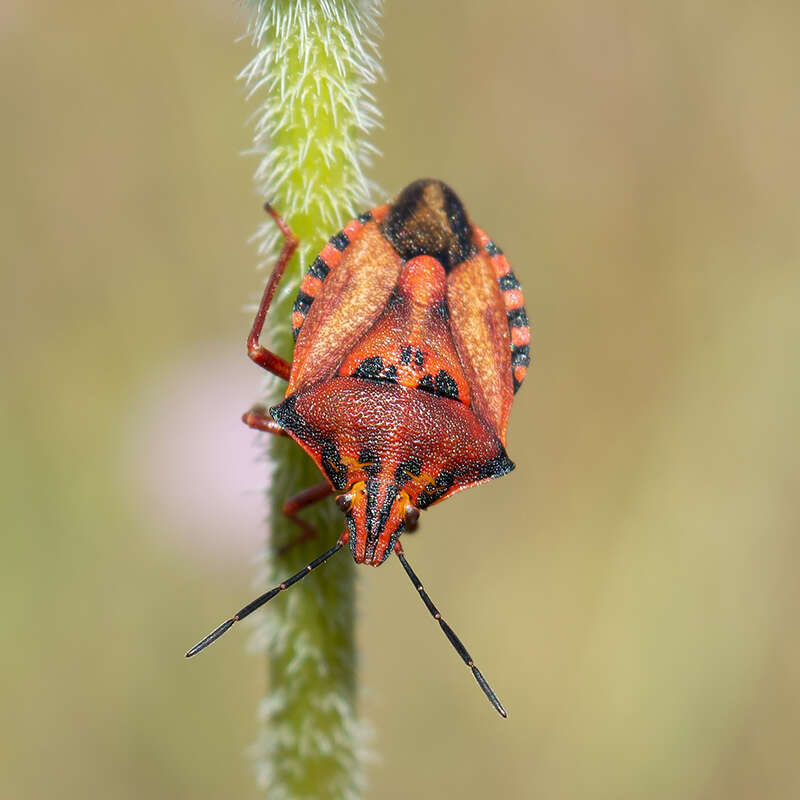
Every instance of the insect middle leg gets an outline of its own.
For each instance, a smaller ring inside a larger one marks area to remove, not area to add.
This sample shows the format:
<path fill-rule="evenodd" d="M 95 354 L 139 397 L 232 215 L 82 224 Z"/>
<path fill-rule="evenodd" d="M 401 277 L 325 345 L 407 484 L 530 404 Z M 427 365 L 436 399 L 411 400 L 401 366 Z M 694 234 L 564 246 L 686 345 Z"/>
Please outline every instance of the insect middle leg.
<path fill-rule="evenodd" d="M 317 531 L 312 524 L 296 515 L 304 508 L 328 497 L 333 491 L 327 481 L 323 481 L 296 494 L 284 503 L 281 512 L 303 531 L 302 535 L 282 548 L 279 552 L 283 554 L 292 547 L 316 537 Z M 258 404 L 243 414 L 242 419 L 249 427 L 275 435 L 288 436 L 287 432 L 274 421 L 269 416 L 265 406 Z"/>
<path fill-rule="evenodd" d="M 242 421 L 251 428 L 276 435 L 288 437 L 288 433 L 277 423 L 270 417 L 265 406 L 257 403 L 242 415 Z"/>
<path fill-rule="evenodd" d="M 264 207 L 266 211 L 274 220 L 284 237 L 284 242 L 281 252 L 265 287 L 257 313 L 247 340 L 248 355 L 253 361 L 272 373 L 281 378 L 288 380 L 290 372 L 290 364 L 276 354 L 261 345 L 259 340 L 263 327 L 266 315 L 282 276 L 298 245 L 299 241 L 282 217 L 267 203 Z"/>
<path fill-rule="evenodd" d="M 328 497 L 333 491 L 327 481 L 323 481 L 298 493 L 285 502 L 281 510 L 284 515 L 301 528 L 303 534 L 298 538 L 290 542 L 278 551 L 281 556 L 293 547 L 316 537 L 318 532 L 315 527 L 305 520 L 297 516 L 298 512 L 307 507 Z"/>

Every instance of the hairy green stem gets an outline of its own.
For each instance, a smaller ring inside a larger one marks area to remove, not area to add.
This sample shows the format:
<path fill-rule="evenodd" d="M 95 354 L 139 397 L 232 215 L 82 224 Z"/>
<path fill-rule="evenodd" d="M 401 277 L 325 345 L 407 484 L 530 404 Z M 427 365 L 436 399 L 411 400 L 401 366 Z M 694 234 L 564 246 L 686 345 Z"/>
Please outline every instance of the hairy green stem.
<path fill-rule="evenodd" d="M 365 139 L 379 117 L 368 88 L 380 74 L 375 43 L 380 3 L 376 0 L 258 0 L 250 28 L 257 55 L 241 74 L 257 103 L 254 150 L 263 157 L 255 175 L 259 191 L 285 217 L 300 240 L 299 257 L 290 264 L 267 319 L 266 330 L 271 346 L 288 360 L 292 351 L 291 308 L 304 265 L 346 219 L 369 205 L 370 186 L 362 171 L 374 151 Z M 264 728 L 255 748 L 259 778 L 271 800 L 359 798 L 363 783 L 364 730 L 356 715 L 357 683 L 354 565 L 346 549 L 265 609 L 260 633 L 268 651 L 270 689 L 261 706 Z M 318 538 L 285 548 L 302 533 L 278 511 L 287 498 L 323 479 L 317 467 L 294 442 L 275 438 L 269 443 L 272 478 L 268 497 L 272 509 L 264 585 L 278 583 L 333 544 L 344 528 L 341 514 L 329 499 L 302 513 L 319 531 Z M 258 232 L 259 250 L 268 266 L 274 259 L 278 239 L 273 223 L 268 219 Z M 269 389 L 268 403 L 280 402 L 286 386 L 276 380 Z"/>

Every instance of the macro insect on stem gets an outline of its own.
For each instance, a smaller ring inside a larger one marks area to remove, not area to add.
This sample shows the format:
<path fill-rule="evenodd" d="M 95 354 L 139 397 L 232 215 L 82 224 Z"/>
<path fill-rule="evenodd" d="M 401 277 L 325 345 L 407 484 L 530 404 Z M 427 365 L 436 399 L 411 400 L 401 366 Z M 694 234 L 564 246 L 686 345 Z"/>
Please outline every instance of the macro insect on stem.
<path fill-rule="evenodd" d="M 293 438 L 315 461 L 327 480 L 288 499 L 282 510 L 308 537 L 315 532 L 297 513 L 338 490 L 337 504 L 345 515 L 346 529 L 334 546 L 225 621 L 185 654 L 191 657 L 217 639 L 233 625 L 300 580 L 349 544 L 355 562 L 379 566 L 394 552 L 421 598 L 496 710 L 505 718 L 506 711 L 457 635 L 444 620 L 405 557 L 399 536 L 416 528 L 420 511 L 460 490 L 506 474 L 515 467 L 505 452 L 506 427 L 512 402 L 530 363 L 530 334 L 521 288 L 501 250 L 470 220 L 454 191 L 439 181 L 426 179 L 410 184 L 392 202 L 362 214 L 329 240 L 307 271 L 293 308 L 294 355 L 291 365 L 259 343 L 266 314 L 283 273 L 298 242 L 278 213 L 266 206 L 284 236 L 284 245 L 266 287 L 247 342 L 251 360 L 289 382 L 284 401 L 268 411 L 256 405 L 242 419 L 254 429 Z"/>

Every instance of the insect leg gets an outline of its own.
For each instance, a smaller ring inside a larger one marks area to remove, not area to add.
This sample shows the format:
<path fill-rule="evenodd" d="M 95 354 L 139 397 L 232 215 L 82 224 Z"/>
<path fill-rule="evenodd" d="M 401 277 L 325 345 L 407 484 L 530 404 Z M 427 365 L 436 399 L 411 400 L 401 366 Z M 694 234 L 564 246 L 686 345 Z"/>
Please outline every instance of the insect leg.
<path fill-rule="evenodd" d="M 277 435 L 288 437 L 287 431 L 283 428 L 270 417 L 265 407 L 260 404 L 256 404 L 249 410 L 242 415 L 242 421 L 248 426 L 257 430 Z"/>
<path fill-rule="evenodd" d="M 507 712 L 482 674 L 475 665 L 472 658 L 459 638 L 442 617 L 440 613 L 426 592 L 421 582 L 405 558 L 399 542 L 397 542 L 394 549 L 406 573 L 418 592 L 423 602 L 431 615 L 439 624 L 445 635 L 466 664 L 471 670 L 477 682 L 497 712 L 503 717 L 507 718 Z"/>
<path fill-rule="evenodd" d="M 221 624 L 186 653 L 186 657 L 193 656 L 218 639 L 238 621 L 244 618 L 259 608 L 278 594 L 303 578 L 338 552 L 347 541 L 348 534 L 344 533 L 339 539 L 336 545 L 309 563 L 302 569 L 280 584 L 249 603 L 241 609 L 232 617 Z"/>
<path fill-rule="evenodd" d="M 318 533 L 317 529 L 307 521 L 297 516 L 297 513 L 308 506 L 328 497 L 333 491 L 326 480 L 301 491 L 286 501 L 281 510 L 283 514 L 303 530 L 303 534 L 298 538 L 284 546 L 278 553 L 282 555 L 293 547 L 316 537 Z"/>
<path fill-rule="evenodd" d="M 273 218 L 284 237 L 284 242 L 281 252 L 265 287 L 263 295 L 247 341 L 248 356 L 256 363 L 284 380 L 288 380 L 290 372 L 290 364 L 260 344 L 259 338 L 262 330 L 266 314 L 282 276 L 298 245 L 298 240 L 287 224 L 267 202 L 264 208 L 269 215 Z"/>
<path fill-rule="evenodd" d="M 291 542 L 280 550 L 281 555 L 294 546 L 316 537 L 317 531 L 311 524 L 296 515 L 302 509 L 329 496 L 333 491 L 328 482 L 323 481 L 298 493 L 285 502 L 282 508 L 282 513 L 303 530 L 301 537 Z M 288 436 L 288 432 L 269 416 L 264 406 L 257 404 L 242 416 L 243 422 L 252 428 L 275 435 Z"/>

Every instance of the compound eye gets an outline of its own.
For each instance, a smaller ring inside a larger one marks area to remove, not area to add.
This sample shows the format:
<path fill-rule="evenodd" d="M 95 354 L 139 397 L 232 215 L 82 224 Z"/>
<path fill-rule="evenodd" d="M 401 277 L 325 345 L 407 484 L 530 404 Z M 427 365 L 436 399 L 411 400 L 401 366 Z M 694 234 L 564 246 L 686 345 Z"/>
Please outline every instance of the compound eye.
<path fill-rule="evenodd" d="M 420 512 L 416 507 L 410 505 L 406 507 L 405 514 L 405 531 L 412 532 L 417 529 Z"/>
<path fill-rule="evenodd" d="M 347 513 L 351 510 L 354 497 L 352 493 L 345 493 L 336 497 L 335 501 L 337 505 L 343 513 Z"/>

